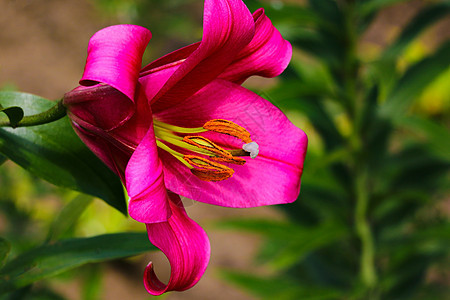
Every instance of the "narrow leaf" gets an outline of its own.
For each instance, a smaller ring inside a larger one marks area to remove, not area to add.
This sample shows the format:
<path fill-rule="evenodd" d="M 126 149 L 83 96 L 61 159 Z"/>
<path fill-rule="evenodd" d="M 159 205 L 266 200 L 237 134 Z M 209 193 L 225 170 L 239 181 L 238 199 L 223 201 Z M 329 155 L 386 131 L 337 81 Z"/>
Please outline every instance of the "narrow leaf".
<path fill-rule="evenodd" d="M 306 284 L 302 284 L 289 278 L 277 277 L 264 277 L 228 270 L 221 270 L 220 275 L 226 280 L 250 292 L 254 295 L 261 299 L 271 299 L 288 300 L 292 299 L 313 300 L 341 299 L 343 295 L 340 291 L 328 287 L 318 286 L 314 286 Z"/>
<path fill-rule="evenodd" d="M 13 260 L 7 263 L 0 271 L 0 294 L 28 285 L 32 283 L 58 274 L 85 264 L 126 257 L 133 256 L 155 249 L 150 243 L 146 233 L 119 233 L 117 234 L 109 234 L 88 238 L 80 238 L 60 241 L 53 244 L 38 247 L 20 255 Z"/>
<path fill-rule="evenodd" d="M 247 219 L 249 220 L 229 220 L 219 223 L 220 227 L 238 229 L 241 231 L 246 231 L 260 233 L 268 240 L 266 250 L 263 259 L 265 262 L 270 261 L 271 265 L 278 269 L 286 269 L 299 262 L 308 254 L 334 242 L 342 238 L 347 234 L 346 229 L 338 223 L 326 223 L 317 227 L 309 226 L 303 226 L 293 223 L 274 221 Z M 267 249 L 271 249 L 268 254 Z"/>
<path fill-rule="evenodd" d="M 278 29 L 279 25 L 283 23 L 295 24 L 298 26 L 307 25 L 318 24 L 328 21 L 321 18 L 310 9 L 301 5 L 295 4 L 283 3 L 277 7 L 272 3 L 268 3 L 262 2 L 258 0 L 246 0 L 245 3 L 250 11 L 254 11 L 262 7 L 265 10 L 266 16 L 267 14 Z"/>
<path fill-rule="evenodd" d="M 95 300 L 101 298 L 101 295 L 103 283 L 103 273 L 102 266 L 97 264 L 89 265 L 84 267 L 82 271 L 83 284 L 82 285 L 82 299 L 87 300 Z"/>
<path fill-rule="evenodd" d="M 118 177 L 91 152 L 81 141 L 72 129 L 69 119 L 67 117 L 45 125 L 12 129 L 4 127 L 0 129 L 0 153 L 7 157 L 30 172 L 56 185 L 89 194 L 100 198 L 126 215 L 126 204 L 121 183 Z M 54 103 L 48 100 L 29 94 L 13 92 L 0 92 L 0 102 L 4 107 L 17 105 L 23 108 L 26 115 L 36 114 L 49 109 Z"/>
<path fill-rule="evenodd" d="M 339 6 L 337 2 L 332 0 L 324 0 L 320 1 L 310 0 L 308 2 L 310 9 L 316 13 L 324 19 L 328 21 L 336 26 L 342 25 L 343 20 L 343 16 Z"/>
<path fill-rule="evenodd" d="M 8 160 L 9 159 L 1 154 L 0 155 L 0 166 Z"/>
<path fill-rule="evenodd" d="M 397 116 L 405 112 L 414 101 L 434 79 L 449 68 L 450 64 L 450 42 L 446 42 L 433 54 L 420 61 L 408 69 L 391 92 L 381 108 L 381 114 L 384 116 Z"/>
<path fill-rule="evenodd" d="M 447 129 L 431 120 L 413 116 L 402 116 L 404 117 L 395 118 L 395 124 L 399 126 L 407 128 L 417 133 L 425 136 L 425 138 L 429 144 L 429 149 L 433 151 L 434 153 L 447 160 L 450 161 L 450 133 Z"/>
<path fill-rule="evenodd" d="M 9 242 L 5 239 L 1 237 L 0 238 L 0 267 L 3 265 L 6 259 L 9 254 L 11 247 Z"/>
<path fill-rule="evenodd" d="M 450 13 L 450 3 L 446 3 L 444 2 L 429 6 L 419 12 L 408 25 L 404 28 L 402 32 L 396 40 L 386 49 L 382 55 L 382 59 L 386 59 L 393 60 L 398 56 L 402 54 L 406 47 L 422 32 L 428 27 L 435 23 Z"/>
<path fill-rule="evenodd" d="M 53 222 L 50 227 L 47 239 L 47 241 L 52 241 L 57 239 L 69 229 L 78 219 L 88 206 L 93 202 L 93 197 L 81 194 L 74 198 L 71 202 L 67 204 Z"/>
<path fill-rule="evenodd" d="M 357 121 L 358 127 L 363 137 L 367 132 L 370 126 L 375 120 L 376 116 L 376 112 L 377 102 L 379 95 L 379 89 L 377 85 L 374 85 L 370 90 L 366 96 L 363 104 L 363 108 L 360 116 L 357 116 Z"/>

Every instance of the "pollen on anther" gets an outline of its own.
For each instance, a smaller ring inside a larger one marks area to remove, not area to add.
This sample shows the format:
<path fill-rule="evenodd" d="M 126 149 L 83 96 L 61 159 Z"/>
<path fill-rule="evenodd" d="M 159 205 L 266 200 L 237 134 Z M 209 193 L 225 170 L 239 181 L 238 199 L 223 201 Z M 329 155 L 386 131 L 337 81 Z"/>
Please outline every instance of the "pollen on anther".
<path fill-rule="evenodd" d="M 185 155 L 184 158 L 187 162 L 196 167 L 190 170 L 195 175 L 200 179 L 206 181 L 221 181 L 230 178 L 234 174 L 234 170 L 228 167 L 213 161 L 211 161 L 202 157 L 191 155 Z"/>
<path fill-rule="evenodd" d="M 252 141 L 250 137 L 250 133 L 243 127 L 235 123 L 228 120 L 220 119 L 214 119 L 205 123 L 202 127 L 210 131 L 221 133 L 233 136 L 240 139 L 245 143 L 249 143 Z"/>

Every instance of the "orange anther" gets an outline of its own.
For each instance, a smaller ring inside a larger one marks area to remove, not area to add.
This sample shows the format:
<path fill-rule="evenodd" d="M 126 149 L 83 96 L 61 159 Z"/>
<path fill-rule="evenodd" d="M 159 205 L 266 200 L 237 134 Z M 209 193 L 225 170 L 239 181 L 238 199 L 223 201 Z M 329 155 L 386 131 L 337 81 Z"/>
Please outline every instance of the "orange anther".
<path fill-rule="evenodd" d="M 207 122 L 203 125 L 203 128 L 208 130 L 211 131 L 225 134 L 233 136 L 238 138 L 242 140 L 243 142 L 248 143 L 253 142 L 250 138 L 250 133 L 244 128 L 240 126 L 233 122 L 227 120 L 221 119 L 214 119 Z"/>
<path fill-rule="evenodd" d="M 230 178 L 234 174 L 234 170 L 228 167 L 210 160 L 198 156 L 190 155 L 185 155 L 184 158 L 188 163 L 198 168 L 191 169 L 191 172 L 195 175 L 200 179 L 206 181 L 221 181 Z"/>
<path fill-rule="evenodd" d="M 225 162 L 240 165 L 244 165 L 246 162 L 246 160 L 242 158 L 238 157 L 234 157 L 233 156 L 229 157 L 210 157 L 212 160 L 220 162 Z"/>
<path fill-rule="evenodd" d="M 231 157 L 232 155 L 227 151 L 214 143 L 208 139 L 202 136 L 185 136 L 184 138 L 183 136 L 183 141 L 194 146 L 207 150 L 219 156 Z"/>

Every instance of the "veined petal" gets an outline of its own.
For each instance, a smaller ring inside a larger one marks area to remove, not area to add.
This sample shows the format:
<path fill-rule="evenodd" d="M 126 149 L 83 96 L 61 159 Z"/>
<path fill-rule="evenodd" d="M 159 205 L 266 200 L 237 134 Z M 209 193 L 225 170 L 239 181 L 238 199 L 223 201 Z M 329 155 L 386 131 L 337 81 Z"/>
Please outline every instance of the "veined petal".
<path fill-rule="evenodd" d="M 151 123 L 147 133 L 138 146 L 131 157 L 126 167 L 125 174 L 126 189 L 130 198 L 129 203 L 129 213 L 132 218 L 143 223 L 165 222 L 170 217 L 171 211 L 167 194 L 166 188 L 164 184 L 164 177 L 162 165 L 158 156 L 153 124 Z"/>
<path fill-rule="evenodd" d="M 84 74 L 79 84 L 86 85 L 90 85 L 98 83 L 104 83 L 110 85 L 124 94 L 132 101 L 134 97 L 135 87 L 137 83 L 142 61 L 142 56 L 151 37 L 151 33 L 148 29 L 134 25 L 118 25 L 105 28 L 99 31 L 89 40 L 88 53 Z"/>
<path fill-rule="evenodd" d="M 150 224 L 146 224 L 148 234 L 150 242 L 161 250 L 167 257 L 171 266 L 171 275 L 167 286 L 157 278 L 151 262 L 147 267 L 144 274 L 144 283 L 148 292 L 153 295 L 160 295 L 168 291 L 182 291 L 188 289 L 197 283 L 205 271 L 209 261 L 210 255 L 210 246 L 208 238 L 204 230 L 196 223 L 187 216 L 179 196 L 169 192 L 170 198 L 170 207 L 172 211 L 172 216 L 165 222 Z"/>
<path fill-rule="evenodd" d="M 156 72 L 154 71 L 167 65 L 171 65 L 175 62 L 184 60 L 188 57 L 197 49 L 201 42 L 197 42 L 174 51 L 170 53 L 165 55 L 158 59 L 152 62 L 143 68 L 140 73 L 141 77 L 145 76 L 149 73 Z"/>
<path fill-rule="evenodd" d="M 240 0 L 206 0 L 204 11 L 204 29 L 202 42 L 192 53 L 176 70 L 167 80 L 157 94 L 151 100 L 152 106 L 152 110 L 156 112 L 175 105 L 193 94 L 222 73 L 225 68 L 233 61 L 238 53 L 252 40 L 254 33 L 254 22 L 250 13 L 244 3 Z M 151 82 L 147 82 L 145 76 L 140 78 L 142 85 L 146 88 L 151 86 Z"/>
<path fill-rule="evenodd" d="M 247 158 L 244 165 L 228 165 L 236 171 L 233 176 L 227 180 L 216 182 L 206 182 L 199 179 L 163 150 L 159 150 L 159 154 L 164 166 L 165 182 L 168 189 L 183 196 L 199 201 L 222 206 L 237 207 L 249 207 L 292 202 L 296 200 L 300 187 L 300 182 L 307 145 L 307 138 L 304 132 L 293 125 L 282 112 L 271 103 L 252 92 L 233 83 L 223 80 L 215 80 L 177 107 L 167 109 L 155 115 L 157 119 L 177 126 L 188 127 L 199 127 L 211 119 L 226 119 L 244 127 L 251 133 L 251 139 L 259 144 L 259 155 L 256 159 Z M 242 141 L 226 135 L 214 133 L 204 134 L 209 139 L 225 148 L 238 149 L 242 147 Z"/>
<path fill-rule="evenodd" d="M 140 73 L 140 79 L 141 84 L 145 86 L 145 92 L 148 99 L 152 100 L 161 89 L 167 81 L 186 59 L 188 57 L 197 49 L 201 42 L 199 42 L 182 48 L 168 54 L 154 61 L 142 69 Z"/>
<path fill-rule="evenodd" d="M 241 51 L 233 62 L 219 77 L 224 79 L 240 84 L 252 75 L 257 75 L 265 77 L 275 77 L 282 73 L 288 65 L 291 59 L 292 53 L 292 46 L 288 41 L 284 40 L 279 31 L 275 28 L 270 20 L 264 13 L 264 9 L 261 8 L 253 13 L 255 25 L 255 34 L 251 42 Z"/>

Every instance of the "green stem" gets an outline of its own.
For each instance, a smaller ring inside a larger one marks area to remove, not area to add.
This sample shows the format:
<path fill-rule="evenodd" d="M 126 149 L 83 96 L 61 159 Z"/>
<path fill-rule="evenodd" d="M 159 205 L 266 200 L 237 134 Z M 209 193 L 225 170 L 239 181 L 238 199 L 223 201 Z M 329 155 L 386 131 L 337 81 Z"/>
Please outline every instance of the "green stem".
<path fill-rule="evenodd" d="M 375 265 L 375 246 L 372 231 L 368 217 L 368 209 L 370 197 L 368 187 L 368 173 L 361 158 L 361 154 L 365 152 L 363 141 L 359 128 L 359 121 L 362 111 L 362 103 L 358 97 L 359 77 L 359 63 L 357 51 L 358 42 L 356 5 L 355 1 L 347 0 L 342 3 L 345 19 L 346 49 L 343 68 L 344 76 L 344 90 L 347 97 L 347 115 L 353 124 L 353 128 L 352 133 L 349 139 L 349 145 L 353 152 L 354 156 L 354 160 L 352 166 L 352 170 L 355 180 L 354 190 L 356 201 L 356 205 L 354 213 L 356 232 L 361 244 L 360 269 L 361 280 L 366 288 L 369 296 L 374 291 L 377 283 L 377 275 Z"/>
<path fill-rule="evenodd" d="M 38 114 L 23 117 L 23 119 L 14 126 L 12 125 L 7 117 L 0 117 L 0 127 L 12 127 L 14 128 L 19 127 L 25 127 L 41 125 L 49 123 L 56 121 L 60 119 L 66 115 L 66 107 L 62 103 L 61 99 L 58 103 L 46 111 Z"/>
<path fill-rule="evenodd" d="M 356 87 L 358 74 L 357 73 L 358 68 L 357 49 L 357 35 L 355 25 L 355 9 L 353 3 L 350 2 L 343 4 L 343 8 L 345 16 L 345 21 L 344 26 L 346 41 L 346 50 L 343 63 L 344 81 L 344 90 L 346 94 L 345 105 L 346 103 L 346 111 L 349 119 L 354 119 L 357 106 L 357 92 Z"/>
<path fill-rule="evenodd" d="M 374 242 L 369 222 L 367 219 L 367 212 L 369 201 L 369 197 L 367 191 L 367 172 L 361 172 L 356 178 L 356 199 L 355 222 L 357 233 L 361 242 L 360 273 L 363 283 L 369 288 L 373 288 L 377 281 L 377 277 L 375 267 L 375 251 Z"/>

